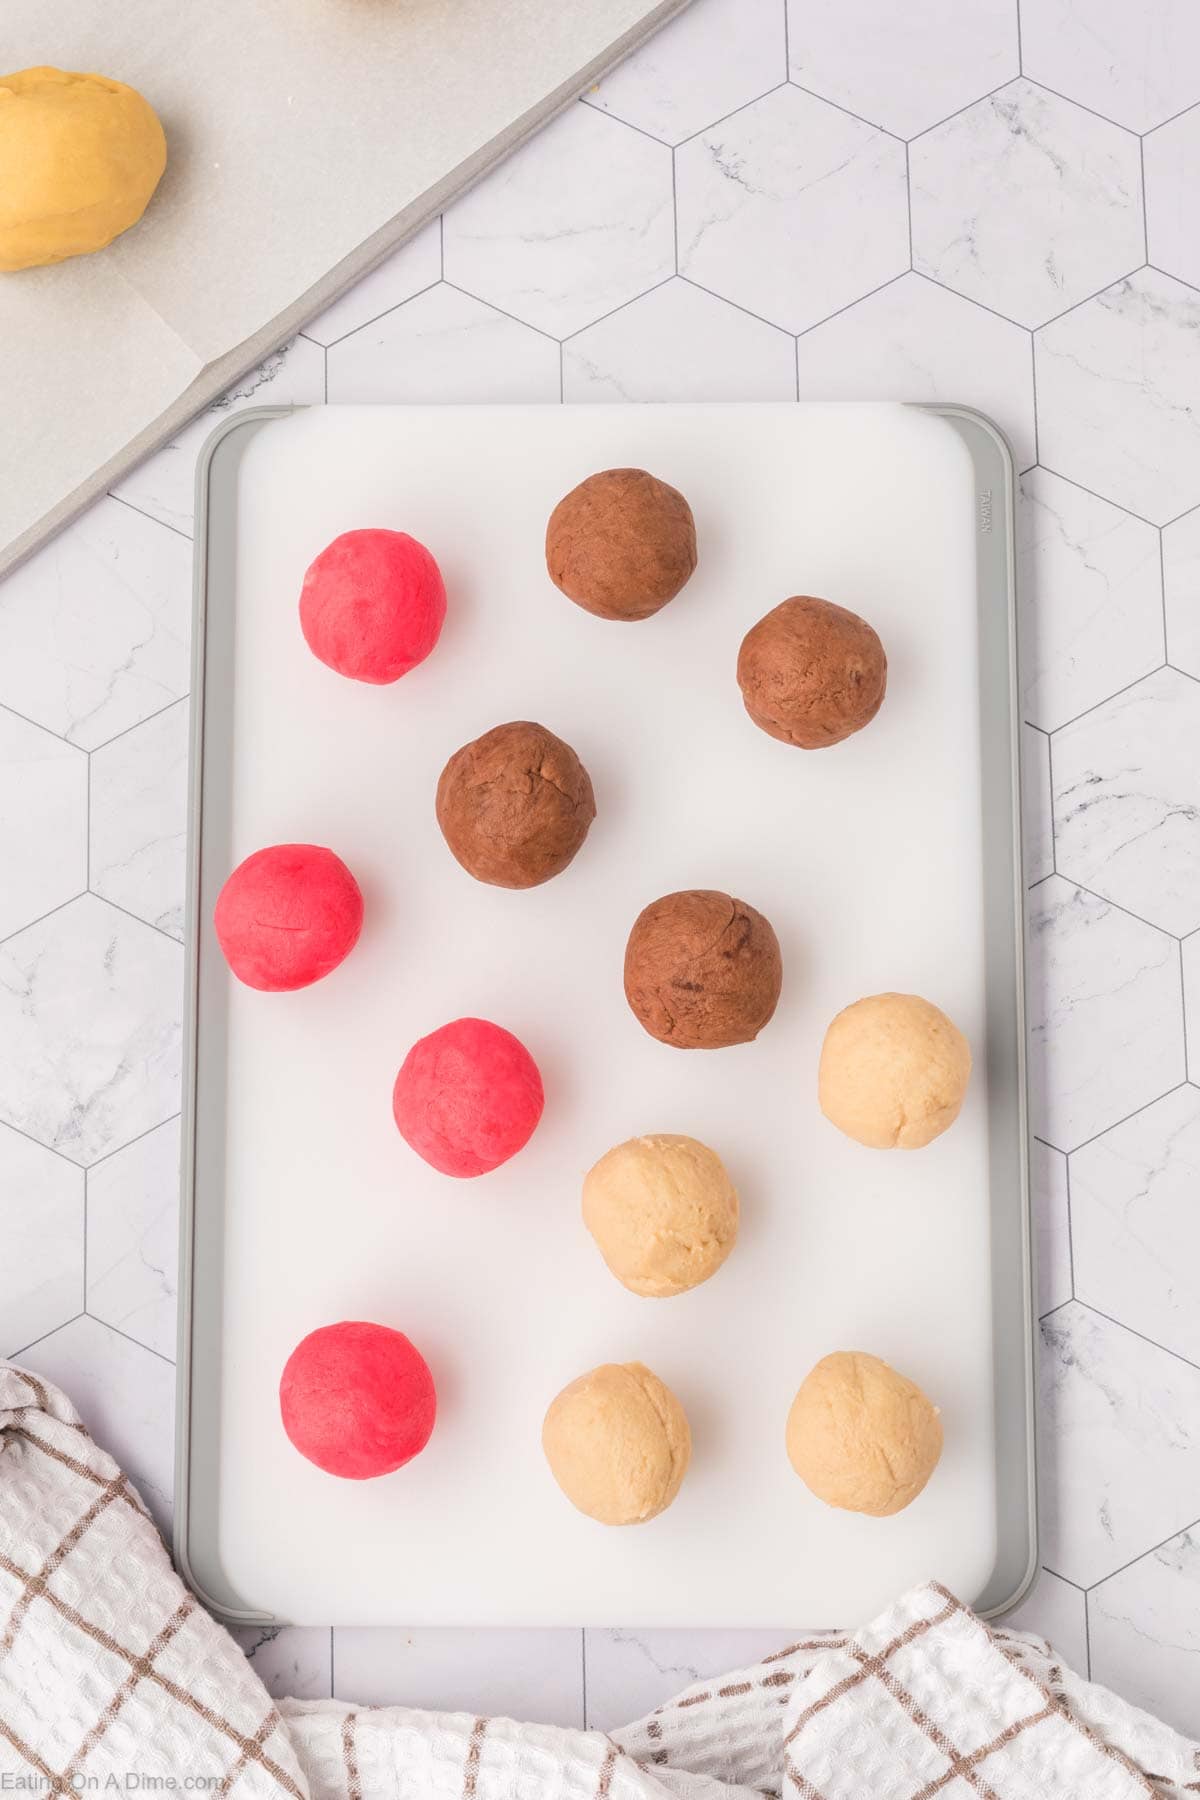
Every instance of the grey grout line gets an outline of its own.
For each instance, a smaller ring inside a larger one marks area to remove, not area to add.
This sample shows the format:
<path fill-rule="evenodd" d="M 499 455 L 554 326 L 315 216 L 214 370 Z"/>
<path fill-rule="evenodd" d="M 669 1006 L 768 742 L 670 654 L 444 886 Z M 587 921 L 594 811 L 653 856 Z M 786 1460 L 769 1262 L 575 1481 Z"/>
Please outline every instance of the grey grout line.
<path fill-rule="evenodd" d="M 857 299 L 849 302 L 812 324 L 804 327 L 796 333 L 798 339 L 807 336 L 832 320 L 841 316 L 856 306 L 882 292 L 912 273 L 911 269 L 903 269 Z"/>
<path fill-rule="evenodd" d="M 186 693 L 170 701 L 98 744 L 91 746 L 87 754 L 91 756 L 115 743 L 165 714 L 173 708 L 187 703 L 190 699 L 190 695 Z"/>
<path fill-rule="evenodd" d="M 108 1320 L 89 1312 L 85 1306 L 84 1312 L 77 1316 L 89 1318 L 106 1330 L 127 1342 L 136 1346 L 171 1367 L 175 1366 L 174 1359 L 163 1354 L 113 1324 Z"/>
<path fill-rule="evenodd" d="M 172 1113 L 107 1151 L 85 1166 L 88 1171 L 94 1170 L 125 1150 L 138 1143 L 166 1125 L 174 1122 L 182 1117 L 181 1108 Z"/>
<path fill-rule="evenodd" d="M 565 403 L 565 342 L 559 341 L 558 347 L 559 391 L 559 401 L 560 405 Z"/>
<path fill-rule="evenodd" d="M 104 496 L 133 511 L 148 521 L 181 537 L 189 542 L 193 542 L 191 533 L 147 511 L 124 496 L 111 490 L 107 490 Z"/>
<path fill-rule="evenodd" d="M 788 85 L 811 98 L 834 109 L 851 118 L 870 130 L 886 136 L 897 142 L 906 143 L 900 134 L 883 125 L 879 121 L 862 115 L 848 106 L 789 77 Z"/>
<path fill-rule="evenodd" d="M 1127 1123 L 1157 1104 L 1190 1084 L 1185 1077 L 1170 1088 L 1138 1106 L 1129 1113 L 1109 1123 L 1086 1139 L 1066 1150 L 1048 1139 L 1039 1137 L 1039 1141 L 1069 1157 L 1096 1142 L 1110 1132 Z"/>
<path fill-rule="evenodd" d="M 636 133 L 652 142 L 668 149 L 672 147 L 671 140 L 662 138 L 647 128 L 639 125 L 619 113 L 597 104 L 585 95 L 580 95 L 580 102 L 599 117 L 607 119 Z"/>
<path fill-rule="evenodd" d="M 613 307 L 595 319 L 565 334 L 561 340 L 555 340 L 564 346 L 659 290 L 677 279 L 687 280 L 687 277 L 678 277 L 672 273 L 661 278 L 650 287 Z"/>
<path fill-rule="evenodd" d="M 785 78 L 760 94 L 740 104 L 710 123 L 703 126 L 677 141 L 673 147 L 676 150 L 715 130 L 751 107 L 790 86 L 796 85 Z"/>
<path fill-rule="evenodd" d="M 1164 129 L 1189 113 L 1197 110 L 1200 102 L 1193 101 L 1175 113 L 1147 128 L 1140 134 L 1143 139 Z"/>
<path fill-rule="evenodd" d="M 1163 536 L 1163 527 L 1158 527 L 1158 557 L 1164 664 L 1169 664 L 1168 622 L 1166 600 L 1165 554 Z"/>
<path fill-rule="evenodd" d="M 1148 203 L 1145 168 L 1144 137 L 1138 137 L 1139 151 L 1140 193 L 1142 217 L 1144 258 L 1147 266 L 1150 261 L 1148 233 Z"/>
<path fill-rule="evenodd" d="M 91 757 L 92 753 L 88 751 L 87 756 L 85 776 L 85 878 L 86 890 L 90 892 L 91 880 L 92 783 L 91 780 L 92 764 Z"/>
<path fill-rule="evenodd" d="M 1095 702 L 1068 720 L 1052 728 L 1050 735 L 1056 735 L 1070 728 L 1095 711 L 1126 694 L 1168 665 L 1163 661 L 1134 678 L 1112 693 Z"/>
<path fill-rule="evenodd" d="M 913 272 L 917 277 L 953 295 L 966 304 L 973 306 L 1001 320 L 1019 331 L 1032 331 L 1037 329 L 1013 318 L 974 296 L 965 294 L 931 273 L 925 268 L 918 269 L 914 267 Z"/>
<path fill-rule="evenodd" d="M 16 1361 L 32 1349 L 79 1319 L 86 1315 L 81 1311 L 66 1319 L 61 1321 L 48 1330 L 40 1334 L 20 1348 L 9 1353 L 6 1360 Z"/>
<path fill-rule="evenodd" d="M 328 356 L 331 349 L 344 343 L 350 338 L 378 324 L 393 313 L 443 284 L 445 276 L 439 275 L 435 280 L 424 285 L 367 320 L 340 335 L 321 347 L 325 354 L 325 378 L 326 400 L 328 399 Z"/>
<path fill-rule="evenodd" d="M 1047 766 L 1049 813 L 1052 859 L 1052 872 L 1058 874 L 1056 831 L 1054 775 L 1053 764 L 1053 733 L 1047 733 Z"/>
<path fill-rule="evenodd" d="M 957 107 L 951 112 L 912 134 L 908 142 L 912 143 L 938 130 L 977 106 L 994 98 L 1021 78 L 1019 73 L 1008 77 L 1001 82 Z"/>
<path fill-rule="evenodd" d="M 1078 880 L 1067 871 L 1062 871 L 1056 869 L 1055 873 L 1078 891 L 1088 895 L 1101 903 L 1122 913 L 1127 917 L 1164 937 L 1177 943 L 1181 942 L 1180 935 L 1146 918 L 1108 896 L 1097 891 Z"/>
<path fill-rule="evenodd" d="M 707 287 L 682 271 L 676 279 L 705 294 L 719 303 L 730 307 L 772 330 L 789 337 L 796 336 L 788 328 L 754 311 L 740 302 Z"/>
<path fill-rule="evenodd" d="M 678 185 L 676 151 L 672 146 L 671 153 L 672 218 L 673 252 L 674 272 L 677 276 L 680 271 Z"/>
<path fill-rule="evenodd" d="M 1130 281 L 1137 275 L 1150 266 L 1147 259 L 1143 258 L 1139 263 L 1105 282 L 1101 287 L 1073 302 L 1056 313 L 1041 321 L 1031 329 L 1036 333 L 1046 329 L 1099 298 L 1108 291 Z"/>
<path fill-rule="evenodd" d="M 1047 1563 L 1042 1565 L 1044 1572 L 1072 1587 L 1081 1594 L 1086 1594 L 1086 1588 L 1052 1568 Z"/>
<path fill-rule="evenodd" d="M 1148 519 L 1124 504 L 1105 495 L 1070 476 L 1039 458 L 1038 466 L 1049 473 L 1121 512 L 1154 529 L 1159 529 L 1155 521 Z M 1197 509 L 1193 506 L 1186 510 L 1190 512 Z M 1176 522 L 1172 519 L 1165 524 Z M 1179 517 L 1187 516 L 1182 513 Z"/>
<path fill-rule="evenodd" d="M 52 917 L 77 901 L 88 896 L 89 890 L 85 889 L 71 896 L 20 927 L 0 938 L 0 947 L 10 943 L 26 931 Z"/>
<path fill-rule="evenodd" d="M 1179 941 L 1180 983 L 1180 993 L 1184 1051 L 1185 1081 L 1191 1083 L 1187 1011 L 1186 984 L 1183 951 L 1184 939 Z"/>
<path fill-rule="evenodd" d="M 43 732 L 68 746 L 82 755 L 88 754 L 87 750 L 76 743 L 62 732 L 30 717 L 17 709 L 7 702 L 0 702 L 0 710 L 28 725 L 35 730 Z"/>
<path fill-rule="evenodd" d="M 790 9 L 789 0 L 779 0 L 782 12 L 784 61 L 784 65 L 787 76 L 790 80 L 791 74 L 790 19 Z"/>
<path fill-rule="evenodd" d="M 1074 1247 L 1073 1207 L 1071 1173 L 1071 1161 L 1069 1153 L 1065 1158 L 1064 1172 L 1065 1176 L 1069 1267 L 1072 1299 L 1078 1299 L 1076 1279 Z"/>
<path fill-rule="evenodd" d="M 1014 0 L 1018 65 L 1018 76 L 1024 76 L 1023 28 L 1022 26 L 1021 0 Z"/>
<path fill-rule="evenodd" d="M 1032 85 L 1061 100 L 1066 104 L 1092 116 L 1127 136 L 1137 138 L 1141 135 L 1132 128 L 1122 124 L 1091 106 L 1064 93 L 1036 77 L 1027 75 L 1023 77 Z"/>
<path fill-rule="evenodd" d="M 7 1118 L 2 1118 L 0 1122 L 0 1126 L 10 1130 L 30 1143 L 54 1156 L 71 1168 L 82 1173 L 86 1166 L 77 1162 L 55 1146 L 46 1144 Z"/>
<path fill-rule="evenodd" d="M 83 1172 L 84 1176 L 83 1195 L 83 1243 L 82 1266 L 82 1310 L 86 1313 L 88 1292 L 88 1247 L 90 1214 L 89 1201 L 89 1171 L 86 1167 Z"/>
<path fill-rule="evenodd" d="M 1108 1582 L 1146 1558 L 1153 1555 L 1177 1538 L 1196 1530 L 1200 1525 L 1200 1517 L 1190 1521 L 1170 1532 L 1161 1539 L 1086 1587 L 1084 1591 L 1089 1595 Z"/>
<path fill-rule="evenodd" d="M 914 266 L 913 241 L 913 219 L 911 173 L 911 164 L 909 146 L 906 141 L 904 145 L 905 165 L 905 187 L 909 264 L 909 270 L 912 271 Z"/>
<path fill-rule="evenodd" d="M 530 330 L 554 343 L 560 343 L 564 341 L 553 333 L 524 319 L 491 301 L 451 280 L 445 280 L 443 285 L 475 301 L 501 316 Z"/>
<path fill-rule="evenodd" d="M 183 937 L 176 937 L 156 924 L 131 911 L 106 895 L 89 890 L 89 893 L 103 905 L 111 907 L 132 921 L 142 925 L 182 951 L 183 947 Z"/>
<path fill-rule="evenodd" d="M 1163 532 L 1200 510 L 1196 504 L 1191 504 L 1180 513 L 1163 522 L 1160 528 Z"/>
<path fill-rule="evenodd" d="M 1038 466 L 1040 455 L 1040 432 L 1037 383 L 1036 335 L 1031 328 L 1029 335 L 1033 432 L 1034 448 L 1034 467 Z"/>

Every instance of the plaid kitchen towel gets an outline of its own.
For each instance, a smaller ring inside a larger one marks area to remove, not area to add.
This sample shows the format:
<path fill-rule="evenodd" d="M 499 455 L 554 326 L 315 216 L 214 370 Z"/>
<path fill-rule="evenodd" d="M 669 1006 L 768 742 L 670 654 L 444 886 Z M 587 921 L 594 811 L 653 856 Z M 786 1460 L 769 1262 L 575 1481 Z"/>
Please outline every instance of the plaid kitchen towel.
<path fill-rule="evenodd" d="M 936 1583 L 920 1587 L 855 1635 L 818 1634 L 755 1667 L 695 1686 L 649 1716 L 610 1735 L 400 1708 L 358 1709 L 334 1702 L 273 1702 L 232 1640 L 182 1587 L 139 1496 L 112 1460 L 95 1446 L 62 1393 L 10 1364 L 0 1363 L 0 1794 L 205 1794 L 244 1800 L 665 1800 L 672 1794 L 687 1800 L 971 1800 L 1121 1800 L 1200 1793 L 1200 1747 L 1067 1670 L 1041 1640 L 989 1630 Z"/>

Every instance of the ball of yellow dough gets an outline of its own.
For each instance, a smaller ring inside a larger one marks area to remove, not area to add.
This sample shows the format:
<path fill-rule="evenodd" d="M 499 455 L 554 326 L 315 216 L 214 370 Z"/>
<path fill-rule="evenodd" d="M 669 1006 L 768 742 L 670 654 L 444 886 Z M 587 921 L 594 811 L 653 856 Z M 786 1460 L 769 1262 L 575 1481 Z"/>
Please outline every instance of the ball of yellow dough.
<path fill-rule="evenodd" d="M 671 1504 L 680 1488 L 690 1460 L 691 1436 L 686 1414 L 676 1396 L 644 1365 L 636 1363 L 601 1365 L 571 1382 L 552 1402 L 543 1421 L 542 1444 L 552 1475 L 575 1508 L 605 1525 L 627 1525 L 649 1521 Z"/>
<path fill-rule="evenodd" d="M 971 1053 L 966 1038 L 938 1007 L 916 995 L 886 993 L 861 999 L 835 1016 L 826 1033 L 819 1065 L 818 1096 L 823 1114 L 844 1133 L 867 1147 L 913 1149 L 929 1144 L 952 1124 L 961 1109 L 971 1070 Z"/>
<path fill-rule="evenodd" d="M 590 1171 L 583 1182 L 582 1216 L 612 1274 L 636 1295 L 657 1298 L 677 1295 L 708 1279 L 722 1264 L 736 1242 L 739 1198 L 719 1157 L 697 1139 L 673 1133 L 636 1137 L 612 1148 Z"/>
<path fill-rule="evenodd" d="M 103 76 L 39 67 L 0 77 L 0 271 L 11 271 L 56 262 L 100 249 L 139 220 L 165 168 L 166 146 L 162 127 L 151 105 L 133 88 Z"/>
<path fill-rule="evenodd" d="M 892 1515 L 910 1504 L 924 1488 L 941 1457 L 943 1434 L 939 1413 L 919 1387 L 878 1358 L 862 1352 L 836 1352 L 821 1359 L 807 1376 L 791 1405 L 786 1428 L 786 1451 L 795 1471 L 816 1496 L 830 1506 L 876 1516 Z"/>

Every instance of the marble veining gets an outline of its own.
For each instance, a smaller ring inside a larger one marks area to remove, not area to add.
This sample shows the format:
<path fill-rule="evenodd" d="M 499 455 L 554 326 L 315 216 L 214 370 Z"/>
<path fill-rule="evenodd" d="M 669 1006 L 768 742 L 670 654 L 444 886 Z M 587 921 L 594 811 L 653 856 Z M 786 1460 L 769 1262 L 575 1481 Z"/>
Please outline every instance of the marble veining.
<path fill-rule="evenodd" d="M 1011 1622 L 1044 1633 L 1073 1664 L 1200 1737 L 1200 1358 L 1197 1183 L 1200 1160 L 1200 307 L 1200 8 L 1189 0 L 838 0 L 697 0 L 673 24 L 331 307 L 0 585 L 0 1346 L 64 1384 L 166 1523 L 170 1519 L 190 563 L 195 457 L 209 433 L 233 412 L 265 403 L 880 398 L 961 402 L 994 417 L 1013 445 L 1018 470 L 1024 853 L 1030 947 L 1031 1168 L 1041 1327 L 1042 1577 Z M 539 1632 L 276 1630 L 241 1635 L 271 1692 L 505 1711 L 606 1728 L 658 1704 L 684 1683 L 779 1648 L 774 1633 L 592 1630 Z"/>

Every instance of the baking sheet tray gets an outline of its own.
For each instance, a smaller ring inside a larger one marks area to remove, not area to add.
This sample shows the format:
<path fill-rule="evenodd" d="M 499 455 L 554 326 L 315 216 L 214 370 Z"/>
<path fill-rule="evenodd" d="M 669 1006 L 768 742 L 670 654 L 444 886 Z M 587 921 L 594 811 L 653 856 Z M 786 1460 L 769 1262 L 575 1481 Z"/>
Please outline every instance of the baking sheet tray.
<path fill-rule="evenodd" d="M 859 1621 L 912 1581 L 935 1575 L 987 1613 L 1014 1603 L 1036 1567 L 1011 537 L 1012 464 L 998 432 L 970 412 L 896 405 L 322 408 L 240 414 L 216 435 L 200 468 L 187 1091 L 176 1556 L 195 1588 L 223 1616 L 351 1625 L 813 1625 Z M 778 1014 L 754 1046 L 684 1055 L 646 1037 L 627 1010 L 619 979 L 624 938 L 640 906 L 661 892 L 690 885 L 724 887 L 763 909 L 781 935 L 786 982 Z M 473 883 L 447 853 L 432 813 L 436 777 L 449 752 L 496 722 L 536 717 L 573 743 L 591 772 L 600 810 L 572 868 L 540 889 L 514 894 Z M 720 1151 L 743 1194 L 740 1246 L 715 1279 L 674 1301 L 642 1301 L 614 1283 L 578 1219 L 581 1175 L 611 1143 L 652 1130 L 692 1132 Z M 371 1317 L 409 1331 L 433 1364 L 442 1402 L 435 1438 L 416 1463 L 379 1482 L 338 1483 L 298 1458 L 278 1424 L 277 1374 L 301 1334 L 338 1317 Z M 893 1520 L 828 1511 L 794 1478 L 783 1451 L 783 1419 L 811 1362 L 834 1347 L 871 1349 L 920 1381 L 943 1407 L 947 1450 L 924 1496 Z M 844 1139 L 818 1113 L 814 1073 L 825 1024 L 850 999 L 889 987 L 929 994 L 968 1032 L 977 1065 L 965 1111 L 947 1136 L 918 1154 L 874 1154 Z M 543 1408 L 568 1379 L 599 1361 L 643 1359 L 680 1394 L 694 1425 L 694 1465 L 673 1508 L 637 1530 L 608 1531 L 573 1511 L 547 1474 L 538 1443 Z M 596 467 L 643 464 L 684 489 L 698 518 L 701 566 L 682 596 L 653 620 L 626 629 L 593 619 L 555 593 L 541 563 L 545 519 L 559 495 Z M 456 1184 L 427 1168 L 394 1132 L 389 1102 L 393 1074 L 415 1037 L 468 1011 L 499 1020 L 530 1045 L 546 1077 L 547 1115 L 524 1153 L 483 1181 Z M 368 523 L 412 530 L 442 561 L 451 609 L 438 651 L 394 688 L 372 690 L 333 676 L 304 647 L 294 611 L 304 567 L 337 531 Z M 748 724 L 732 673 L 740 636 L 761 613 L 794 591 L 825 593 L 871 618 L 890 654 L 889 698 L 872 727 L 827 754 L 791 752 Z M 362 943 L 332 978 L 296 995 L 263 997 L 231 981 L 211 934 L 211 908 L 228 868 L 263 842 L 329 842 L 359 875 L 368 907 Z"/>

